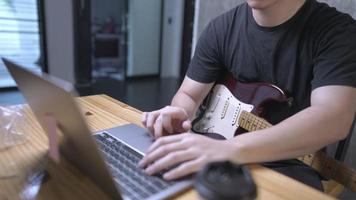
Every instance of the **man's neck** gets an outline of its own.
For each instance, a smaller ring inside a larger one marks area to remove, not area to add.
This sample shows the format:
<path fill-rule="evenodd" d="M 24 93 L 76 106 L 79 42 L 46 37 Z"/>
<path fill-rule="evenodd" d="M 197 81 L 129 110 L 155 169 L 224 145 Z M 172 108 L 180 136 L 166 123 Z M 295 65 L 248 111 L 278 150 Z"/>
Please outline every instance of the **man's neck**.
<path fill-rule="evenodd" d="M 272 27 L 277 26 L 285 22 L 294 16 L 303 5 L 304 4 L 306 0 L 282 0 L 278 1 L 274 4 L 270 6 L 263 9 L 252 8 L 253 16 L 258 25 L 265 27 Z"/>

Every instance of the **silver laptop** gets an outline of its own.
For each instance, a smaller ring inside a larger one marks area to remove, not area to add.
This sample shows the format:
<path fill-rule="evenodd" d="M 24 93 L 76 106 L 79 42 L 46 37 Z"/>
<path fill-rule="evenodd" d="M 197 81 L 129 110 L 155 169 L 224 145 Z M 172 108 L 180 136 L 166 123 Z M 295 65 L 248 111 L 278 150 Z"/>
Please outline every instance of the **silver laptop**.
<path fill-rule="evenodd" d="M 44 116 L 49 114 L 55 117 L 63 134 L 63 142 L 60 147 L 61 154 L 83 172 L 96 184 L 113 199 L 165 199 L 187 188 L 191 185 L 191 180 L 188 179 L 171 182 L 167 182 L 159 176 L 149 176 L 141 169 L 137 167 L 137 163 L 143 156 L 153 141 L 149 136 L 145 129 L 133 124 L 121 126 L 91 134 L 83 116 L 73 97 L 75 90 L 71 84 L 62 80 L 43 73 L 42 75 L 36 75 L 11 61 L 3 58 L 4 62 L 42 127 L 46 130 L 46 126 L 44 122 Z"/>

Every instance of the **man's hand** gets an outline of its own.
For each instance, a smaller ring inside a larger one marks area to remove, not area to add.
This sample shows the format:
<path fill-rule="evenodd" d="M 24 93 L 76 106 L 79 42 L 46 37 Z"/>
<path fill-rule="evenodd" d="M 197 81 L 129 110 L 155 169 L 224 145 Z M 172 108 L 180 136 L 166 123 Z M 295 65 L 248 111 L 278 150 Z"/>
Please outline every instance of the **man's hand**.
<path fill-rule="evenodd" d="M 151 112 L 143 113 L 142 117 L 142 121 L 143 125 L 147 128 L 152 137 L 157 138 L 166 135 L 178 133 L 187 132 L 191 127 L 191 123 L 188 115 L 184 109 L 179 107 L 167 106 L 159 110 Z"/>
<path fill-rule="evenodd" d="M 169 180 L 176 179 L 195 172 L 202 168 L 206 164 L 215 161 L 232 160 L 230 159 L 234 154 L 234 148 L 230 140 L 215 140 L 204 136 L 191 133 L 184 133 L 184 134 L 162 137 L 156 140 L 153 145 L 151 145 L 145 157 L 140 161 L 139 165 L 141 168 L 145 168 L 146 173 L 151 175 L 159 172 L 163 170 L 171 169 L 163 175 L 163 179 Z"/>

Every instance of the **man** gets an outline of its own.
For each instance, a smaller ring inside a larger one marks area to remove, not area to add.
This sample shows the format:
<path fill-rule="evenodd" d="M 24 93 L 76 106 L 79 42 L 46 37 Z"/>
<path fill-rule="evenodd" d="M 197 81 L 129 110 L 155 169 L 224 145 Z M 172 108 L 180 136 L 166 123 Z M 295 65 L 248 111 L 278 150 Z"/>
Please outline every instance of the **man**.
<path fill-rule="evenodd" d="M 245 3 L 213 20 L 202 34 L 197 45 L 195 53 L 183 83 L 174 97 L 170 106 L 143 115 L 143 123 L 154 137 L 158 138 L 150 148 L 140 164 L 150 175 L 168 168 L 170 170 L 163 175 L 166 180 L 175 179 L 197 171 L 208 162 L 226 160 L 242 164 L 286 160 L 265 165 L 322 190 L 319 176 L 315 171 L 295 160 L 288 160 L 317 151 L 329 144 L 344 139 L 349 131 L 356 111 L 356 23 L 351 17 L 314 0 L 247 0 Z M 186 133 L 191 127 L 191 122 L 198 107 L 216 81 L 221 77 L 225 70 L 229 72 L 239 81 L 250 82 L 267 82 L 278 86 L 288 93 L 295 100 L 291 110 L 293 115 L 273 127 L 263 130 L 246 133 L 229 140 L 216 140 L 196 134 Z"/>

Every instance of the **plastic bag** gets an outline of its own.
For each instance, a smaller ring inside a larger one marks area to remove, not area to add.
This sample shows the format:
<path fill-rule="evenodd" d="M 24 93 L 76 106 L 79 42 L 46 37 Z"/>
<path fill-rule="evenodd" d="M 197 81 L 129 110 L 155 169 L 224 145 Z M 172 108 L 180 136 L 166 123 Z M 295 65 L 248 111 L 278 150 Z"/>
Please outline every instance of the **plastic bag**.
<path fill-rule="evenodd" d="M 24 121 L 24 117 L 21 113 L 20 110 L 24 108 L 23 107 L 18 105 L 16 106 L 12 106 L 4 107 L 0 106 L 0 150 L 14 146 L 19 144 L 25 142 L 27 138 L 26 134 L 16 127 L 21 121 Z"/>

